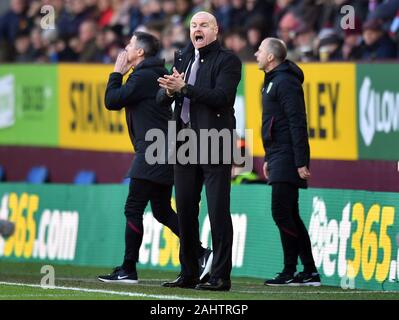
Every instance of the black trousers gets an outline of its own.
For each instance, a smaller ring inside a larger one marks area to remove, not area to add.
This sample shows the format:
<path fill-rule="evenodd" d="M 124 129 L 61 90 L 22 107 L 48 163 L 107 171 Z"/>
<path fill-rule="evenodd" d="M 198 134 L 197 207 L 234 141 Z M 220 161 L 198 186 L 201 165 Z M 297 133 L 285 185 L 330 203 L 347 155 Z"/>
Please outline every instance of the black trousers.
<path fill-rule="evenodd" d="M 296 271 L 297 260 L 299 256 L 305 268 L 314 269 L 314 263 L 310 239 L 306 228 L 299 214 L 299 208 L 298 204 L 299 196 L 299 191 L 297 186 L 287 183 L 274 183 L 272 186 L 272 212 L 273 218 L 280 231 L 281 240 L 284 254 L 284 259 L 285 269 L 292 269 L 289 271 Z"/>
<path fill-rule="evenodd" d="M 128 195 L 125 206 L 126 225 L 125 230 L 125 260 L 133 261 L 137 262 L 139 257 L 139 250 L 142 242 L 143 234 L 143 214 L 148 202 L 150 202 L 153 215 L 158 221 L 168 227 L 175 234 L 179 237 L 179 231 L 177 215 L 171 206 L 172 185 L 164 185 L 146 180 L 132 178 L 130 182 Z"/>
<path fill-rule="evenodd" d="M 176 203 L 177 207 L 180 237 L 180 255 L 181 271 L 182 276 L 197 278 L 199 275 L 198 259 L 199 253 L 196 249 L 196 245 L 199 241 L 199 205 L 201 198 L 201 192 L 203 184 L 205 185 L 207 201 L 207 205 L 211 229 L 213 252 L 213 261 L 212 265 L 211 278 L 218 279 L 229 280 L 232 266 L 232 254 L 233 232 L 232 222 L 230 212 L 231 167 L 231 165 L 181 165 L 177 164 L 174 171 L 175 179 Z"/>

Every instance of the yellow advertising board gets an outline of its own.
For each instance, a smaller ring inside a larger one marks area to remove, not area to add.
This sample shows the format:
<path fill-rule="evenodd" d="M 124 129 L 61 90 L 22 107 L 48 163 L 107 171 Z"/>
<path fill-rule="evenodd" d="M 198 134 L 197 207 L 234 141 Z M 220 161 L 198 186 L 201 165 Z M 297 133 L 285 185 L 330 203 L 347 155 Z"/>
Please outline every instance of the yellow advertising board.
<path fill-rule="evenodd" d="M 104 101 L 105 90 L 109 75 L 113 70 L 113 66 L 109 65 L 96 65 L 82 64 L 78 65 L 68 64 L 60 64 L 59 69 L 59 103 L 60 109 L 59 115 L 60 147 L 67 148 L 104 151 L 110 151 L 129 152 L 133 150 L 130 141 L 125 118 L 125 111 L 110 111 L 105 108 Z"/>
<path fill-rule="evenodd" d="M 316 63 L 300 64 L 305 76 L 305 80 L 303 86 L 307 110 L 309 138 L 311 149 L 311 158 L 316 159 L 353 160 L 358 159 L 357 133 L 356 126 L 356 107 L 355 64 L 345 63 L 332 63 L 326 64 Z M 246 64 L 245 69 L 245 88 L 246 110 L 246 127 L 253 129 L 254 144 L 248 143 L 250 150 L 254 156 L 263 156 L 264 152 L 261 137 L 261 124 L 262 114 L 261 89 L 264 78 L 264 73 L 258 69 L 257 64 Z"/>

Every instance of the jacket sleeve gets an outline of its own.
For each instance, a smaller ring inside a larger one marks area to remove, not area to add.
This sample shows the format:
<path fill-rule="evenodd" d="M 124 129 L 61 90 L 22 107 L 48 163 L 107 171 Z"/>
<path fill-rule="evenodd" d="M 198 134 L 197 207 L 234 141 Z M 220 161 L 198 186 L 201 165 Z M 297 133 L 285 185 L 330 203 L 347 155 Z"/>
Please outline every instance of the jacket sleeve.
<path fill-rule="evenodd" d="M 174 100 L 174 97 L 169 97 L 166 93 L 166 89 L 162 88 L 160 88 L 157 93 L 156 98 L 156 103 L 161 106 L 170 106 Z"/>
<path fill-rule="evenodd" d="M 303 90 L 300 84 L 289 80 L 285 80 L 278 84 L 278 98 L 284 113 L 288 120 L 290 133 L 294 152 L 295 164 L 297 168 L 309 165 L 310 151 L 308 139 L 306 113 Z"/>
<path fill-rule="evenodd" d="M 215 108 L 222 108 L 233 104 L 236 94 L 237 87 L 241 78 L 241 62 L 237 56 L 233 55 L 229 55 L 228 58 L 222 61 L 219 73 L 216 77 L 216 83 L 214 88 L 205 88 L 193 85 L 188 85 L 187 93 L 186 97 Z"/>
<path fill-rule="evenodd" d="M 132 73 L 127 80 L 126 84 L 122 85 L 123 77 L 121 73 L 114 72 L 110 74 L 105 94 L 105 105 L 108 110 L 119 110 L 125 107 L 125 106 L 134 104 L 137 101 L 141 99 L 141 96 L 145 90 L 143 92 L 142 83 L 145 81 L 140 81 L 139 74 Z"/>

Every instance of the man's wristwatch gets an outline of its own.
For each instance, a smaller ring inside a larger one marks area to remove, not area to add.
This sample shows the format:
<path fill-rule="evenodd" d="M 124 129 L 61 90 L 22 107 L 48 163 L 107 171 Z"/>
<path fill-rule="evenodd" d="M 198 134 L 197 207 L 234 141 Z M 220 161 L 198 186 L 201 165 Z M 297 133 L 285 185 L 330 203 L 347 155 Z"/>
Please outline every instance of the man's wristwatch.
<path fill-rule="evenodd" d="M 181 92 L 181 94 L 184 96 L 186 96 L 188 92 L 188 85 L 186 84 L 182 87 Z"/>

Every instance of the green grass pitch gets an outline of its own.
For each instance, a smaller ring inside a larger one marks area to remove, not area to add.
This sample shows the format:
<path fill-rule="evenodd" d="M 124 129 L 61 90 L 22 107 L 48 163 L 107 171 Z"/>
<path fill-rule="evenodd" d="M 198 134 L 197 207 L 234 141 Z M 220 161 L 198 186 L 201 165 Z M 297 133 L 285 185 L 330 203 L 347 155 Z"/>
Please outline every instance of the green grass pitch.
<path fill-rule="evenodd" d="M 119 284 L 108 284 L 100 282 L 96 279 L 97 275 L 110 273 L 110 268 L 101 268 L 55 265 L 55 288 L 45 289 L 39 285 L 44 274 L 39 273 L 43 264 L 37 263 L 13 263 L 0 261 L 0 300 L 115 300 L 129 299 L 140 300 L 181 300 L 185 299 L 218 300 L 360 300 L 399 299 L 399 292 L 394 292 L 351 290 L 344 290 L 340 288 L 327 286 L 315 287 L 267 287 L 263 285 L 264 279 L 242 278 L 232 278 L 232 288 L 230 292 L 207 292 L 188 289 L 174 289 L 161 287 L 162 281 L 174 279 L 178 275 L 174 272 L 147 270 L 139 270 L 139 277 L 140 283 L 135 285 Z"/>

